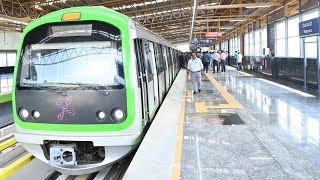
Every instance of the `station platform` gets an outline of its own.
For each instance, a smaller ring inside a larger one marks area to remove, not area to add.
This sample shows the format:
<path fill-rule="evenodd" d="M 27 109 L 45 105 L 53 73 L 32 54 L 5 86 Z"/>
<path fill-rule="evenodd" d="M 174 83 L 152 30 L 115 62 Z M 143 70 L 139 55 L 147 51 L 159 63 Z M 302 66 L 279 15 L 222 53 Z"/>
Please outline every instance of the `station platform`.
<path fill-rule="evenodd" d="M 264 79 L 257 78 L 229 67 L 225 73 L 208 73 L 202 76 L 202 84 L 201 93 L 192 94 L 191 80 L 187 78 L 186 70 L 181 70 L 152 124 L 135 155 L 123 179 L 237 179 L 320 179 L 320 160 L 319 135 L 320 131 L 319 98 L 314 96 Z"/>

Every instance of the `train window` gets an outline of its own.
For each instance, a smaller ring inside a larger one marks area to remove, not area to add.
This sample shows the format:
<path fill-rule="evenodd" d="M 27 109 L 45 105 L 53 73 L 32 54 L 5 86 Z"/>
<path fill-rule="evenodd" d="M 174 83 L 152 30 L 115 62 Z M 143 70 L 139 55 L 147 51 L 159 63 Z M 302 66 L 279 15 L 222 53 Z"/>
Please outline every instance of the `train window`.
<path fill-rule="evenodd" d="M 92 89 L 93 86 L 100 89 L 119 89 L 125 87 L 122 41 L 120 29 L 108 23 L 97 21 L 84 21 L 78 22 L 68 22 L 44 24 L 34 29 L 27 34 L 24 40 L 22 54 L 19 67 L 19 73 L 18 88 L 28 88 L 41 87 L 46 88 L 56 86 L 67 88 L 71 88 Z"/>
<path fill-rule="evenodd" d="M 139 81 L 140 72 L 142 72 L 142 67 L 141 60 L 142 62 L 141 53 L 141 48 L 140 41 L 139 39 L 135 39 L 134 41 L 135 47 L 136 60 L 137 70 L 137 77 L 139 83 L 140 80 Z M 138 87 L 141 87 L 140 82 L 139 84 L 138 82 Z"/>
<path fill-rule="evenodd" d="M 164 64 L 164 68 L 166 71 L 168 66 L 167 62 L 167 58 L 168 60 L 165 46 L 162 46 L 162 52 L 163 56 L 164 60 L 163 58 L 164 62 L 163 60 Z"/>
<path fill-rule="evenodd" d="M 170 68 L 172 64 L 170 52 L 170 48 L 167 47 L 166 49 L 167 55 L 168 68 L 169 66 Z"/>
<path fill-rule="evenodd" d="M 161 72 L 165 71 L 164 70 L 163 55 L 161 51 L 161 45 L 154 43 L 154 50 L 156 62 L 157 68 L 157 72 L 158 76 Z"/>
<path fill-rule="evenodd" d="M 148 82 L 153 81 L 153 77 L 154 73 L 152 68 L 153 62 L 151 61 L 153 61 L 151 48 L 149 44 L 149 42 L 145 41 L 144 42 L 144 51 L 143 49 L 146 62 L 147 63 L 145 67 L 147 71 L 148 75 Z"/>

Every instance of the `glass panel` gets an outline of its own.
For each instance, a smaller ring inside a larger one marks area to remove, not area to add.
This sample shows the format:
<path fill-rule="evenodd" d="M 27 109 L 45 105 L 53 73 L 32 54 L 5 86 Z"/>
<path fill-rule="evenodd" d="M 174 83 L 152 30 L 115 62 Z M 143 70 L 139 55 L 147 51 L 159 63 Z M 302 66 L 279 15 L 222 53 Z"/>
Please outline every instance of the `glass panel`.
<path fill-rule="evenodd" d="M 283 21 L 279 21 L 281 22 L 276 23 L 276 39 L 280 39 L 285 38 L 285 22 Z"/>
<path fill-rule="evenodd" d="M 0 53 L 0 67 L 6 67 L 7 66 L 6 59 L 6 53 Z"/>
<path fill-rule="evenodd" d="M 254 32 L 250 32 L 249 35 L 249 39 L 250 37 L 249 42 L 250 44 L 254 43 L 254 36 L 253 38 Z M 251 49 L 251 46 L 250 47 Z"/>
<path fill-rule="evenodd" d="M 309 37 L 305 38 L 305 42 L 308 43 L 313 42 L 317 42 L 317 37 L 315 36 L 311 37 Z"/>
<path fill-rule="evenodd" d="M 306 56 L 308 58 L 316 58 L 317 56 L 317 43 L 307 43 L 305 44 Z"/>
<path fill-rule="evenodd" d="M 299 16 L 297 16 L 290 18 L 288 21 L 288 37 L 292 37 L 299 36 Z"/>
<path fill-rule="evenodd" d="M 249 33 L 245 33 L 244 36 L 244 44 L 249 44 Z"/>
<path fill-rule="evenodd" d="M 71 31 L 67 30 L 70 25 L 62 25 L 58 27 L 67 27 L 59 29 L 63 32 L 50 34 L 50 30 L 53 26 L 50 24 L 42 25 L 28 33 L 20 62 L 21 73 L 20 75 L 20 86 L 27 87 L 32 87 L 36 86 L 45 88 L 55 86 L 59 86 L 68 88 L 69 86 L 84 87 L 83 88 L 93 86 L 103 90 L 107 86 L 111 88 L 123 88 L 125 84 L 123 66 L 121 40 L 121 33 L 119 29 L 113 25 L 96 21 L 87 21 L 83 22 L 78 22 L 70 23 L 76 28 L 80 28 L 81 32 L 81 34 L 76 34 L 80 32 L 75 29 Z M 93 29 L 89 30 L 82 30 L 82 26 L 91 25 Z"/>
<path fill-rule="evenodd" d="M 7 56 L 8 66 L 14 66 L 15 65 L 16 57 L 16 53 L 7 53 Z"/>
<path fill-rule="evenodd" d="M 300 38 L 298 37 L 291 37 L 293 38 L 288 38 L 288 57 L 300 57 Z"/>
<path fill-rule="evenodd" d="M 255 44 L 250 44 L 250 56 L 253 56 L 254 54 L 255 49 L 254 48 Z"/>
<path fill-rule="evenodd" d="M 261 37 L 263 42 L 267 42 L 267 28 L 263 28 L 262 30 L 262 34 Z"/>
<path fill-rule="evenodd" d="M 247 56 L 249 55 L 249 44 L 245 44 L 244 47 L 244 55 Z"/>
<path fill-rule="evenodd" d="M 303 13 L 303 19 L 302 17 L 303 21 L 304 21 L 315 18 L 319 17 L 318 16 L 318 11 L 319 10 L 315 9 L 310 11 L 309 12 Z"/>
<path fill-rule="evenodd" d="M 276 56 L 279 57 L 285 57 L 285 39 L 278 39 L 277 41 L 276 39 L 276 44 L 277 42 L 276 47 L 277 47 L 276 52 Z"/>
<path fill-rule="evenodd" d="M 255 43 L 260 42 L 260 30 L 256 30 L 255 33 Z"/>
<path fill-rule="evenodd" d="M 262 55 L 261 51 L 262 53 L 261 42 L 256 42 L 255 45 L 255 50 L 254 55 L 257 56 L 262 56 Z"/>

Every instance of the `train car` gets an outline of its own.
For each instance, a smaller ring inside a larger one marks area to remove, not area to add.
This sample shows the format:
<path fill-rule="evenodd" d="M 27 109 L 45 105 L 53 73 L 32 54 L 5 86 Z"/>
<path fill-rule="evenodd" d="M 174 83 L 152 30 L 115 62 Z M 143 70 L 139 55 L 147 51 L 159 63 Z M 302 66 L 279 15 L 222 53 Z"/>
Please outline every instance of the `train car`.
<path fill-rule="evenodd" d="M 152 121 L 180 68 L 178 60 L 179 51 L 175 49 L 174 45 L 145 28 L 125 15 L 103 7 L 75 7 L 54 12 L 35 20 L 24 29 L 18 51 L 14 74 L 12 100 L 14 120 L 16 124 L 15 138 L 25 149 L 44 162 L 51 165 L 61 172 L 73 175 L 85 174 L 98 171 L 119 160 L 135 149 L 142 139 L 146 125 Z"/>

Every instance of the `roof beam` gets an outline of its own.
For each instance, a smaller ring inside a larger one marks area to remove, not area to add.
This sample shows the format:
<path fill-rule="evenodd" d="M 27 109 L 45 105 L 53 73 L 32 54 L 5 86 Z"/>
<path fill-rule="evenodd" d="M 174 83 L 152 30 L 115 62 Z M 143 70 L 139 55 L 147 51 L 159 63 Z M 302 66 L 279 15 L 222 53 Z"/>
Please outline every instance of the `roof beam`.
<path fill-rule="evenodd" d="M 180 6 L 183 6 L 191 4 L 188 1 L 187 3 L 185 2 L 183 3 L 178 3 L 165 5 L 158 7 L 160 6 L 158 6 L 147 8 L 142 9 L 134 11 L 124 12 L 123 13 L 127 15 L 137 14 L 140 13 L 145 13 L 149 11 L 158 10 L 169 8 Z"/>
<path fill-rule="evenodd" d="M 267 2 L 265 3 L 253 3 L 237 4 L 221 5 L 205 6 L 199 6 L 198 9 L 201 10 L 216 9 L 220 9 L 237 8 L 246 8 L 250 7 L 252 8 L 267 7 L 275 6 L 279 6 L 283 5 L 279 2 Z"/>
<path fill-rule="evenodd" d="M 208 22 L 212 22 L 227 21 L 242 21 L 253 20 L 253 18 L 225 18 L 221 19 L 208 19 L 196 20 L 197 23 Z"/>

